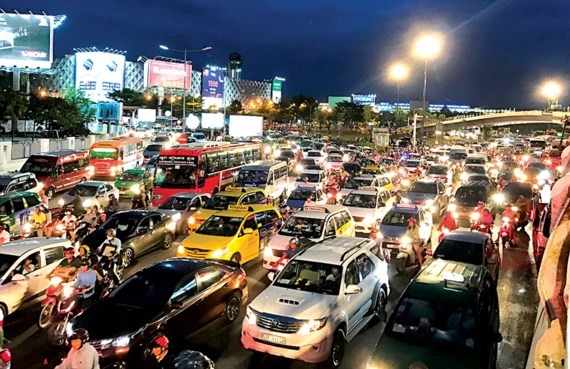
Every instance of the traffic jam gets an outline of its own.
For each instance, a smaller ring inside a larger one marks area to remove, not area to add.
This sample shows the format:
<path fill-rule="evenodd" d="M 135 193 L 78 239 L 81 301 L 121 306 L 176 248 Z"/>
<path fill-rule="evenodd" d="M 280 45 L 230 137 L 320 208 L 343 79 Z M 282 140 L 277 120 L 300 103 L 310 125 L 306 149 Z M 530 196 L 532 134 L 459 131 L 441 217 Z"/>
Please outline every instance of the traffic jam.
<path fill-rule="evenodd" d="M 213 328 L 232 326 L 239 331 L 232 344 L 264 360 L 274 357 L 327 367 L 414 368 L 466 368 L 496 368 L 503 316 L 497 293 L 503 254 L 509 248 L 527 248 L 538 269 L 549 236 L 551 187 L 561 174 L 560 153 L 551 139 L 499 138 L 486 142 L 414 148 L 402 141 L 380 150 L 330 139 L 272 133 L 258 141 L 238 142 L 206 141 L 165 129 L 149 140 L 131 136 L 98 141 L 88 151 L 62 150 L 31 155 L 19 171 L 0 174 L 0 309 L 7 341 L 18 337 L 18 311 L 33 312 L 39 339 L 46 351 L 44 366 L 75 369 L 65 358 L 69 339 L 80 339 L 94 348 L 94 359 L 101 368 L 142 368 L 167 346 L 172 363 L 191 352 L 199 368 L 213 368 L 215 359 L 192 343 L 192 337 L 208 337 Z M 374 325 L 384 326 L 367 355 L 343 365 L 353 340 Z M 5 364 L 22 360 L 14 349 Z M 395 289 L 395 277 L 406 282 Z M 520 235 L 531 236 L 526 246 Z"/>

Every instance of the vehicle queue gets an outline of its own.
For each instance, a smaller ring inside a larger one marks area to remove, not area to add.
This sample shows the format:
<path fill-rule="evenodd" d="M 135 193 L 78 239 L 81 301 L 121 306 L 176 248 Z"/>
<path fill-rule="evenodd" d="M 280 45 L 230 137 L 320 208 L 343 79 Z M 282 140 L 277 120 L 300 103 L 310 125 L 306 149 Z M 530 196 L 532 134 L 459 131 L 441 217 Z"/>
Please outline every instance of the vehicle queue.
<path fill-rule="evenodd" d="M 143 141 L 134 137 L 97 143 L 87 152 L 65 150 L 33 155 L 21 170 L 30 175 L 23 180 L 8 173 L 0 200 L 0 220 L 11 241 L 0 247 L 2 288 L 0 292 L 0 310 L 5 317 L 41 293 L 47 293 L 37 323 L 48 332 L 51 344 L 62 345 L 78 331 L 90 333 L 84 341 L 94 347 L 102 364 L 139 368 L 160 336 L 177 343 L 217 322 L 234 323 L 244 309 L 241 342 L 247 350 L 336 367 L 342 364 L 345 347 L 365 326 L 377 318 L 389 322 L 368 364 L 370 368 L 407 368 L 416 361 L 430 368 L 453 368 L 456 362 L 442 362 L 437 346 L 462 350 L 473 368 L 494 368 L 497 356 L 497 343 L 501 341 L 497 288 L 501 247 L 515 246 L 517 231 L 531 222 L 534 236 L 547 220 L 549 191 L 559 172 L 550 150 L 515 150 L 497 145 L 424 148 L 391 148 L 383 152 L 327 140 L 280 135 L 260 142 L 197 142 L 166 146 L 153 158 L 143 157 Z M 247 279 L 241 265 L 260 258 L 272 284 L 256 298 L 248 301 Z M 176 248 L 176 257 L 151 265 L 123 280 L 124 272 L 139 256 L 158 248 L 170 249 L 178 235 L 184 238 Z M 388 265 L 401 274 L 412 273 L 411 281 L 389 318 L 385 308 L 390 288 Z M 537 265 L 545 246 L 545 237 L 532 238 Z M 48 198 L 67 190 L 58 208 L 48 209 Z M 120 326 L 100 324 L 104 316 L 113 316 L 124 323 Z M 121 211 L 118 198 L 132 197 L 132 209 Z M 82 284 L 90 270 L 97 276 L 88 286 Z M 492 234 L 492 224 L 501 223 L 499 234 Z M 150 160 L 156 160 L 153 169 L 146 166 Z M 43 270 L 42 275 L 30 275 L 35 270 Z M 434 230 L 441 232 L 435 241 Z"/>

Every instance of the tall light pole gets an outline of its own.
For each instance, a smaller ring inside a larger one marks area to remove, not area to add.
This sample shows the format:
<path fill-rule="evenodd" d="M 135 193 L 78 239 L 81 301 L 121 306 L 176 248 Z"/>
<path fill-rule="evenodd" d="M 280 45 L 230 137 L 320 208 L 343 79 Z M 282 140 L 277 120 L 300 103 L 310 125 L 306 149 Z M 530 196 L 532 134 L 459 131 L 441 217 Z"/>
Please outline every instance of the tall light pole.
<path fill-rule="evenodd" d="M 409 72 L 409 68 L 404 64 L 400 63 L 396 63 L 391 65 L 389 69 L 389 78 L 397 83 L 397 96 L 396 105 L 400 104 L 399 103 L 400 93 L 400 83 L 408 78 Z"/>
<path fill-rule="evenodd" d="M 427 111 L 426 101 L 428 70 L 428 61 L 432 60 L 438 56 L 442 47 L 442 37 L 437 34 L 426 34 L 419 37 L 414 44 L 414 55 L 424 61 L 424 79 L 422 101 L 423 114 L 425 118 Z M 423 138 L 424 130 L 424 119 L 421 119 L 421 133 Z"/>
<path fill-rule="evenodd" d="M 183 123 L 185 127 L 186 121 L 186 97 L 187 91 L 186 87 L 187 71 L 187 54 L 190 53 L 207 51 L 213 48 L 210 46 L 205 46 L 200 49 L 191 50 L 185 49 L 172 49 L 167 46 L 163 45 L 159 45 L 160 48 L 167 51 L 172 51 L 182 53 L 184 54 L 184 67 L 183 98 Z"/>
<path fill-rule="evenodd" d="M 551 80 L 546 82 L 541 86 L 540 93 L 548 99 L 548 105 L 547 110 L 551 110 L 558 105 L 558 101 L 560 96 L 562 92 L 562 88 L 560 84 L 555 81 Z M 548 124 L 547 131 L 551 130 L 550 129 L 550 121 Z"/>

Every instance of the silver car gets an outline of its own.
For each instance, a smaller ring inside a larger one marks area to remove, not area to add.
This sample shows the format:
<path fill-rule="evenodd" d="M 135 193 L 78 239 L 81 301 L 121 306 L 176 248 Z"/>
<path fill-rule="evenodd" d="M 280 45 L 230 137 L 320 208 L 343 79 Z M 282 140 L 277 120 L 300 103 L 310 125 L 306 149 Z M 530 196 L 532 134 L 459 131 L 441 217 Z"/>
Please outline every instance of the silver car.
<path fill-rule="evenodd" d="M 80 195 L 84 208 L 95 206 L 99 209 L 102 209 L 108 202 L 108 197 L 111 193 L 119 200 L 119 190 L 113 185 L 106 182 L 98 181 L 86 181 L 78 184 L 67 192 L 63 197 L 64 204 L 72 201 L 76 193 Z"/>
<path fill-rule="evenodd" d="M 209 194 L 193 193 L 179 193 L 170 197 L 155 210 L 161 214 L 170 215 L 177 225 L 176 229 L 178 233 L 186 234 L 188 230 L 187 226 L 188 218 L 204 204 L 210 196 Z"/>

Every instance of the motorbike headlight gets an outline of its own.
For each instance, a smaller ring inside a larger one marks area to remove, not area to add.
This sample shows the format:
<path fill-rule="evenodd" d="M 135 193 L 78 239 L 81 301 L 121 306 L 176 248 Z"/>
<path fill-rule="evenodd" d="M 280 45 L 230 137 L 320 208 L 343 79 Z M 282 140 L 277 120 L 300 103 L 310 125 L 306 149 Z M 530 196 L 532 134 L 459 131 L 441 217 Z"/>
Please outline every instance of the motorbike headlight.
<path fill-rule="evenodd" d="M 265 247 L 264 252 L 264 257 L 269 257 L 273 256 L 273 252 L 271 248 L 269 247 Z"/>
<path fill-rule="evenodd" d="M 459 214 L 457 212 L 453 212 L 452 215 L 454 218 L 459 218 Z"/>
<path fill-rule="evenodd" d="M 166 229 L 172 232 L 174 232 L 176 229 L 176 222 L 172 221 L 170 222 L 168 222 L 165 227 L 166 227 Z"/>
<path fill-rule="evenodd" d="M 461 179 L 465 181 L 468 180 L 469 175 L 466 173 L 462 173 L 460 176 Z"/>
<path fill-rule="evenodd" d="M 23 231 L 26 233 L 30 233 L 32 229 L 32 225 L 29 223 L 25 223 L 22 227 Z"/>
<path fill-rule="evenodd" d="M 472 221 L 478 221 L 480 217 L 480 214 L 476 212 L 472 212 L 474 213 L 471 213 L 470 218 Z"/>
<path fill-rule="evenodd" d="M 58 202 L 59 206 L 63 207 L 63 206 L 65 203 L 63 199 L 59 199 Z"/>
<path fill-rule="evenodd" d="M 69 298 L 72 294 L 74 291 L 74 287 L 72 286 L 65 286 L 63 289 L 63 295 L 65 298 Z"/>
<path fill-rule="evenodd" d="M 57 231 L 62 232 L 65 230 L 65 226 L 63 224 L 59 224 L 55 227 Z"/>
<path fill-rule="evenodd" d="M 304 169 L 302 165 L 301 164 L 297 164 L 295 168 L 297 172 L 300 172 Z"/>
<path fill-rule="evenodd" d="M 129 336 L 122 336 L 118 338 L 114 340 L 113 339 L 112 345 L 115 347 L 124 347 L 128 346 L 131 340 L 131 337 Z"/>
<path fill-rule="evenodd" d="M 411 202 L 411 200 L 407 198 L 402 198 L 401 201 L 402 204 L 410 204 Z"/>
<path fill-rule="evenodd" d="M 491 169 L 490 173 L 491 173 L 492 176 L 497 176 L 499 173 L 500 172 L 496 169 Z"/>
<path fill-rule="evenodd" d="M 389 178 L 391 178 L 395 177 L 397 173 L 393 171 L 391 171 L 386 174 Z"/>
<path fill-rule="evenodd" d="M 336 198 L 336 199 L 340 201 L 341 199 L 342 201 L 342 194 L 341 193 L 337 193 Z"/>
<path fill-rule="evenodd" d="M 429 211 L 432 213 L 436 213 L 437 211 L 437 207 L 433 205 L 429 206 Z"/>
<path fill-rule="evenodd" d="M 425 205 L 428 207 L 432 206 L 434 204 L 434 200 L 432 199 L 428 199 L 430 200 L 426 200 Z"/>
<path fill-rule="evenodd" d="M 557 166 L 556 169 L 558 172 L 562 172 L 564 169 L 565 168 L 561 165 L 559 166 Z"/>
<path fill-rule="evenodd" d="M 512 206 L 511 208 L 514 212 L 518 212 L 518 210 L 519 210 L 517 206 Z"/>
<path fill-rule="evenodd" d="M 50 283 L 52 286 L 56 286 L 60 284 L 64 280 L 60 277 L 59 277 L 55 276 L 57 277 L 53 277 L 50 279 Z"/>
<path fill-rule="evenodd" d="M 44 183 L 40 182 L 38 182 L 37 188 L 39 189 L 37 190 L 41 190 L 45 187 Z"/>
<path fill-rule="evenodd" d="M 411 182 L 409 181 L 411 180 L 405 179 L 401 181 L 401 184 L 406 187 L 410 186 Z"/>
<path fill-rule="evenodd" d="M 508 217 L 503 217 L 502 220 L 504 222 L 510 222 L 510 218 Z"/>
<path fill-rule="evenodd" d="M 448 205 L 448 211 L 455 212 L 457 208 L 456 204 L 452 203 L 451 203 L 449 204 Z"/>
<path fill-rule="evenodd" d="M 271 148 L 269 147 L 265 147 L 265 148 L 264 150 L 265 154 L 269 154 L 271 152 Z"/>
<path fill-rule="evenodd" d="M 257 313 L 252 309 L 248 306 L 246 310 L 246 318 L 248 323 L 252 325 L 255 325 L 257 321 Z"/>
<path fill-rule="evenodd" d="M 93 205 L 93 201 L 90 199 L 86 199 L 88 200 L 84 200 L 83 203 L 82 202 L 84 208 L 87 208 L 92 206 Z"/>
<path fill-rule="evenodd" d="M 70 337 L 73 333 L 73 326 L 72 322 L 68 322 L 65 328 L 67 337 Z"/>
<path fill-rule="evenodd" d="M 315 320 L 309 320 L 304 323 L 301 327 L 298 332 L 301 334 L 308 334 L 319 330 L 325 326 L 327 321 L 327 317 L 324 318 Z"/>
<path fill-rule="evenodd" d="M 227 253 L 228 249 L 228 247 L 226 247 L 217 250 L 212 253 L 211 257 L 214 258 L 219 258 L 223 257 L 223 255 Z"/>
<path fill-rule="evenodd" d="M 181 219 L 181 214 L 179 213 L 175 213 L 177 214 L 172 215 L 172 217 L 171 217 L 173 221 L 177 222 L 178 221 Z"/>
<path fill-rule="evenodd" d="M 275 156 L 278 157 L 279 157 L 281 153 L 281 149 L 280 151 L 279 149 L 275 151 Z"/>
<path fill-rule="evenodd" d="M 545 170 L 541 172 L 540 173 L 538 176 L 539 179 L 544 180 L 548 180 L 550 177 L 550 173 L 547 171 Z"/>
<path fill-rule="evenodd" d="M 530 156 L 528 155 L 523 155 L 522 158 L 523 161 L 526 162 L 530 159 Z"/>
<path fill-rule="evenodd" d="M 130 187 L 130 191 L 134 193 L 135 194 L 140 194 L 140 189 L 138 185 L 133 185 Z"/>
<path fill-rule="evenodd" d="M 180 256 L 184 256 L 185 252 L 185 247 L 183 245 L 179 245 L 177 249 L 177 255 Z"/>
<path fill-rule="evenodd" d="M 327 169 L 331 169 L 332 165 L 329 163 L 327 163 L 326 166 Z"/>
<path fill-rule="evenodd" d="M 524 182 L 525 181 L 527 180 L 527 176 L 525 174 L 521 174 L 519 177 L 520 180 Z"/>
<path fill-rule="evenodd" d="M 500 204 L 505 202 L 505 195 L 501 193 L 497 193 L 492 196 L 492 200 L 496 203 Z"/>

